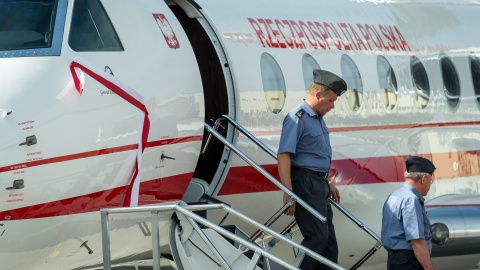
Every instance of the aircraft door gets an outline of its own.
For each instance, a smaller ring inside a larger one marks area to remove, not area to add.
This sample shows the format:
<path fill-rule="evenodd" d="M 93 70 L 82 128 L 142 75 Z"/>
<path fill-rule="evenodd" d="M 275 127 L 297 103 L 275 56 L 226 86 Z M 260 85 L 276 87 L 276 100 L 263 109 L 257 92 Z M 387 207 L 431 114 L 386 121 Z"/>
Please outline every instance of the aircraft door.
<path fill-rule="evenodd" d="M 118 57 L 110 60 L 112 69 L 115 77 L 119 77 L 144 96 L 144 103 L 149 113 L 150 127 L 148 138 L 148 144 L 143 154 L 142 181 L 149 180 L 141 186 L 140 194 L 144 189 L 146 202 L 169 199 L 181 199 L 190 181 L 198 159 L 203 131 L 204 115 L 204 100 L 202 83 L 195 55 L 185 32 L 176 17 L 163 1 L 150 0 L 144 1 L 133 1 L 125 3 L 125 8 L 119 9 L 117 1 L 113 0 L 102 0 L 124 48 L 123 52 L 119 53 Z M 125 128 L 120 122 L 117 128 Z M 127 134 L 123 130 L 120 134 Z"/>
<path fill-rule="evenodd" d="M 211 119 L 215 119 L 223 115 L 235 115 L 235 102 L 234 98 L 232 77 L 227 58 L 215 31 L 203 13 L 201 7 L 196 5 L 193 1 L 186 1 L 176 0 L 169 7 L 177 17 L 188 37 L 193 48 L 201 74 L 205 100 L 205 105 L 202 109 L 204 110 L 206 123 L 213 124 Z M 230 152 L 222 143 L 214 138 L 209 144 L 204 155 L 200 156 L 194 175 L 195 178 L 202 179 L 211 185 L 211 192 L 224 176 L 228 161 Z M 228 140 L 233 141 L 233 131 L 225 129 L 223 134 Z M 203 145 L 204 145 L 209 134 L 205 131 Z"/>

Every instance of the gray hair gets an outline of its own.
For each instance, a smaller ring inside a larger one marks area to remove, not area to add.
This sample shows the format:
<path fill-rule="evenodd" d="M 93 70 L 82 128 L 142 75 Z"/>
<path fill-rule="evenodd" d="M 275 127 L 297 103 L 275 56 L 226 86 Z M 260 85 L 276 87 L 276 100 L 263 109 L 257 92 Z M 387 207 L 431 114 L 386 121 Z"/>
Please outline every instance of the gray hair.
<path fill-rule="evenodd" d="M 404 175 L 405 178 L 409 178 L 413 180 L 415 182 L 419 181 L 424 176 L 430 176 L 430 174 L 421 172 L 414 172 L 408 173 L 410 172 L 405 172 Z"/>

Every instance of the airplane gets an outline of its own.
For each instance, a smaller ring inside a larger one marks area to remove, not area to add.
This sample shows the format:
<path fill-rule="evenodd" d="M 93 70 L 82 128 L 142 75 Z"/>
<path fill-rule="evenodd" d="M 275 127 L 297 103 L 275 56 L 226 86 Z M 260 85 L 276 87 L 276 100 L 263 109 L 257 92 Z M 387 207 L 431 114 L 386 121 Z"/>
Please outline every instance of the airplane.
<path fill-rule="evenodd" d="M 98 269 L 102 264 L 102 239 L 99 210 L 107 208 L 158 205 L 172 201 L 198 202 L 204 194 L 229 205 L 262 224 L 282 206 L 282 191 L 219 141 L 213 138 L 205 148 L 209 136 L 204 124 L 211 125 L 223 115 L 228 115 L 273 150 L 277 149 L 284 115 L 304 98 L 313 78 L 312 69 L 325 69 L 340 75 L 347 81 L 348 89 L 326 116 L 333 153 L 331 176 L 341 193 L 341 205 L 376 233 L 380 234 L 381 210 L 386 197 L 403 183 L 404 162 L 411 154 L 430 158 L 436 166 L 435 181 L 427 197 L 426 207 L 434 229 L 433 261 L 436 269 L 473 269 L 480 258 L 480 133 L 480 40 L 477 29 L 480 4 L 475 1 L 359 1 L 349 0 L 323 1 L 155 0 L 0 0 L 0 261 L 1 269 Z M 112 260 L 117 264 L 152 258 L 151 225 L 146 213 L 128 215 L 112 216 L 110 226 Z M 340 252 L 339 265 L 349 267 L 374 243 L 337 211 L 334 217 Z M 230 125 L 224 125 L 224 137 L 278 179 L 276 161 Z M 362 265 L 362 269 L 385 269 L 387 253 L 382 248 Z M 279 232 L 293 222 L 291 217 L 283 216 L 270 227 Z M 168 222 L 162 222 L 162 254 L 168 257 L 169 248 L 166 238 Z M 230 217 L 225 223 L 238 225 L 248 236 L 256 232 L 240 221 Z"/>

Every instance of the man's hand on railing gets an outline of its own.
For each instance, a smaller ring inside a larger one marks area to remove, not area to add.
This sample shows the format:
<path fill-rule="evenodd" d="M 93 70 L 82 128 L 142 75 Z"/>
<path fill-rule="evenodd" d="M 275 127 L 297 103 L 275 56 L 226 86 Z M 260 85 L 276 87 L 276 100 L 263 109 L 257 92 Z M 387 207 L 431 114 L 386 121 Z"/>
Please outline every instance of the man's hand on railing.
<path fill-rule="evenodd" d="M 285 214 L 290 216 L 294 214 L 295 210 L 296 203 L 294 203 L 284 211 Z M 291 197 L 286 193 L 284 193 L 283 197 L 283 201 L 284 205 L 288 203 L 289 202 Z"/>
<path fill-rule="evenodd" d="M 334 183 L 333 182 L 329 184 L 330 186 L 330 198 L 335 201 L 335 202 L 340 203 L 340 194 Z"/>

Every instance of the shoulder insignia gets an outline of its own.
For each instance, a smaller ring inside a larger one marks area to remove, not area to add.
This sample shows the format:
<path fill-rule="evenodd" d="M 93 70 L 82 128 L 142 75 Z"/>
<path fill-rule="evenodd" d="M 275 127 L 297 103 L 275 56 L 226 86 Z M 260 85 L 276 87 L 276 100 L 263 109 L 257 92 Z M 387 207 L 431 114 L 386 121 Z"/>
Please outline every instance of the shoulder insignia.
<path fill-rule="evenodd" d="M 300 109 L 295 115 L 300 119 L 301 117 L 302 119 L 302 117 L 306 111 L 304 109 Z"/>

